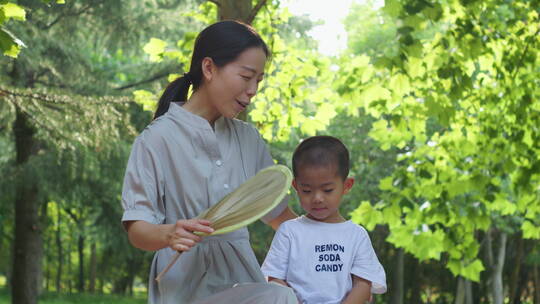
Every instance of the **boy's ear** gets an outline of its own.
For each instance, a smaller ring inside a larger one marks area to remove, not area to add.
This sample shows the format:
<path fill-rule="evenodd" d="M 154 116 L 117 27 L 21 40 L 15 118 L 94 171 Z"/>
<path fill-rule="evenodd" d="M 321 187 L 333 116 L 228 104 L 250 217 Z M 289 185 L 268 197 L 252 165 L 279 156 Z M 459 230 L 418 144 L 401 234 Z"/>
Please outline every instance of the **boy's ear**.
<path fill-rule="evenodd" d="M 298 190 L 297 184 L 295 179 L 293 177 L 292 184 L 293 187 L 297 192 Z"/>
<path fill-rule="evenodd" d="M 209 81 L 212 79 L 213 75 L 215 72 L 215 65 L 211 57 L 204 57 L 201 63 L 201 67 L 204 80 Z"/>
<path fill-rule="evenodd" d="M 353 177 L 349 177 L 345 179 L 344 184 L 344 194 L 347 194 L 351 189 L 354 184 L 354 180 L 355 181 Z"/>

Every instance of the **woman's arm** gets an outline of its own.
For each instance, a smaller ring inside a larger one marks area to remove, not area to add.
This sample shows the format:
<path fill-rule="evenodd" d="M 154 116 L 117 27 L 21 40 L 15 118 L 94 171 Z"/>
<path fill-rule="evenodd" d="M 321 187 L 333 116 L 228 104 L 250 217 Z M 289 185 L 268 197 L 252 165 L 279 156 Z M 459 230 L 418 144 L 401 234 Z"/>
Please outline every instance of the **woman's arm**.
<path fill-rule="evenodd" d="M 194 231 L 209 233 L 213 232 L 213 228 L 209 227 L 210 222 L 206 220 L 196 219 L 179 220 L 174 224 L 152 224 L 142 220 L 125 222 L 125 226 L 128 233 L 128 238 L 133 246 L 140 249 L 150 251 L 155 251 L 167 247 L 177 251 L 187 251 L 202 239 L 201 237 L 194 234 Z"/>
<path fill-rule="evenodd" d="M 345 299 L 344 304 L 364 304 L 370 301 L 371 295 L 371 282 L 356 276 L 352 274 L 353 285 L 351 290 Z"/>
<path fill-rule="evenodd" d="M 269 225 L 275 230 L 277 230 L 280 225 L 284 222 L 291 219 L 297 218 L 298 216 L 287 206 L 282 212 L 282 213 L 272 220 L 268 222 L 268 226 Z"/>

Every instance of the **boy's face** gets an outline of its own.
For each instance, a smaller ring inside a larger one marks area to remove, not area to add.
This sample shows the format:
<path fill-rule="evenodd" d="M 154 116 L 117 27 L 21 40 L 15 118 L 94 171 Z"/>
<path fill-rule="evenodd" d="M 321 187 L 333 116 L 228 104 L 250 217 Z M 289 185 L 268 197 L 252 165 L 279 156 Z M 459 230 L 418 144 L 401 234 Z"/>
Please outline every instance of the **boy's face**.
<path fill-rule="evenodd" d="M 293 181 L 293 186 L 296 190 L 298 194 L 302 208 L 308 213 L 307 217 L 321 222 L 334 223 L 345 221 L 339 212 L 339 208 L 341 201 L 343 195 L 349 192 L 354 183 L 354 178 L 348 178 L 344 180 L 338 175 L 336 166 L 319 166 L 317 167 L 306 167 L 299 170 L 297 175 Z"/>

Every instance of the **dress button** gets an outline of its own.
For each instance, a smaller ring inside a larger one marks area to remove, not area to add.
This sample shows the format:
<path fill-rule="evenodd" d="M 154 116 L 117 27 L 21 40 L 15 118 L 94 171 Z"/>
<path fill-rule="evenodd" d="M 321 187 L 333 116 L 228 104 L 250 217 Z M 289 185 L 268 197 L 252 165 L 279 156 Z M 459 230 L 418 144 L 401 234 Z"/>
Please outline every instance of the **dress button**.
<path fill-rule="evenodd" d="M 224 188 L 227 189 L 229 188 L 229 185 L 228 184 L 224 184 Z"/>
<path fill-rule="evenodd" d="M 217 160 L 216 163 L 217 166 L 221 166 L 222 165 L 222 161 L 221 160 Z"/>

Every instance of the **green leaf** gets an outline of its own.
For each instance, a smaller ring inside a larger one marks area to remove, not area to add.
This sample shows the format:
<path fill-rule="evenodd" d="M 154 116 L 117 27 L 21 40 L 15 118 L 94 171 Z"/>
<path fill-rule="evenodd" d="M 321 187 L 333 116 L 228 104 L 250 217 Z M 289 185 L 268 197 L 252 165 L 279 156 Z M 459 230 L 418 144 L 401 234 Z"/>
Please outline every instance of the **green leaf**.
<path fill-rule="evenodd" d="M 324 129 L 324 125 L 319 121 L 312 117 L 307 119 L 302 123 L 301 128 L 301 132 L 307 135 L 311 136 L 315 135 L 318 130 L 320 130 Z"/>
<path fill-rule="evenodd" d="M 4 55 L 9 56 L 15 58 L 17 57 L 22 47 L 25 47 L 24 43 L 11 34 L 10 32 L 5 29 L 1 28 L 3 29 L 0 29 L 0 50 Z"/>
<path fill-rule="evenodd" d="M 525 220 L 522 225 L 521 228 L 523 232 L 523 237 L 526 239 L 540 239 L 540 227 L 534 225 L 534 224 L 527 220 Z"/>
<path fill-rule="evenodd" d="M 181 74 L 173 73 L 171 74 L 169 74 L 167 80 L 168 78 L 168 82 L 171 82 L 182 76 Z"/>
<path fill-rule="evenodd" d="M 416 257 L 422 260 L 433 259 L 438 260 L 440 259 L 440 255 L 444 250 L 444 234 L 440 229 L 434 232 L 427 230 L 429 231 L 422 232 L 417 235 L 413 236 L 415 246 L 412 250 Z"/>
<path fill-rule="evenodd" d="M 24 21 L 26 16 L 25 9 L 20 6 L 14 3 L 6 3 L 8 4 L 0 5 L 0 11 L 3 11 L 3 14 L 8 20 L 12 18 L 12 19 Z"/>
<path fill-rule="evenodd" d="M 392 186 L 393 180 L 393 179 L 392 175 L 381 180 L 379 184 L 379 188 L 384 191 L 385 190 L 389 190 L 393 189 L 393 184 Z"/>
<path fill-rule="evenodd" d="M 476 259 L 472 262 L 465 265 L 464 266 L 462 262 L 462 267 L 460 273 L 463 277 L 470 279 L 471 281 L 478 282 L 480 278 L 480 273 L 485 269 L 482 263 L 479 259 Z"/>
<path fill-rule="evenodd" d="M 155 38 L 151 38 L 151 39 L 143 48 L 143 49 L 146 53 L 150 55 L 150 60 L 153 61 L 160 61 L 162 58 L 163 53 L 167 45 L 168 44 L 164 41 L 160 39 Z"/>
<path fill-rule="evenodd" d="M 356 223 L 364 226 L 368 230 L 372 230 L 378 224 L 383 224 L 384 222 L 383 217 L 381 212 L 377 210 L 367 201 L 363 201 L 358 208 L 354 210 L 351 214 L 351 220 Z"/>
<path fill-rule="evenodd" d="M 156 109 L 157 105 L 157 96 L 156 96 L 150 92 L 145 90 L 137 90 L 133 92 L 134 96 L 135 102 L 142 105 L 144 110 L 152 112 Z"/>
<path fill-rule="evenodd" d="M 398 74 L 393 76 L 390 80 L 390 88 L 396 95 L 401 97 L 402 96 L 409 92 L 410 88 L 410 84 L 409 79 L 405 74 L 400 73 Z"/>
<path fill-rule="evenodd" d="M 385 4 L 383 8 L 384 12 L 385 12 L 392 17 L 398 17 L 400 13 L 401 9 L 401 4 L 396 0 L 384 0 Z"/>

